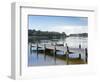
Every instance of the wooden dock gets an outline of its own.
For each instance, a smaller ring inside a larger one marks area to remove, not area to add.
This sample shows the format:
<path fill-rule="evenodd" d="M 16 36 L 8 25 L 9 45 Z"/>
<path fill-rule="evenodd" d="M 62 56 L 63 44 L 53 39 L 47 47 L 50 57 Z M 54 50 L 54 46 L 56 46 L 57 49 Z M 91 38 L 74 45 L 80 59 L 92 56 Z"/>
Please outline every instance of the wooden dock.
<path fill-rule="evenodd" d="M 81 58 L 81 55 L 84 54 L 86 55 L 85 62 L 88 62 L 87 61 L 87 49 L 84 49 L 80 47 L 80 46 L 79 44 L 79 48 L 69 48 L 66 43 L 66 46 L 61 46 L 49 44 L 31 44 L 31 46 L 29 47 L 33 48 L 31 47 L 36 47 L 37 52 L 38 52 L 38 48 L 42 48 L 44 51 L 44 55 L 46 50 L 46 49 L 50 50 L 54 52 L 54 59 L 56 64 L 56 58 L 57 54 L 56 56 L 56 51 L 61 51 L 65 53 L 62 55 L 65 55 L 67 64 L 71 63 L 67 60 L 69 60 L 69 56 L 70 54 L 69 53 L 71 52 L 75 54 L 79 54 L 79 59 L 74 61 L 79 61 L 78 64 L 80 61 L 80 65 L 81 63 L 85 63 L 84 62 Z M 45 57 L 46 59 L 46 54 Z"/>
<path fill-rule="evenodd" d="M 67 46 L 59 46 L 48 44 L 31 44 L 31 47 L 36 47 L 45 49 L 46 47 L 46 49 L 55 50 L 55 49 L 59 51 L 63 51 L 65 54 L 68 50 L 68 48 L 70 52 L 74 52 L 75 54 L 79 54 L 80 52 L 80 54 L 85 52 L 85 49 L 81 48 L 70 48 Z"/>

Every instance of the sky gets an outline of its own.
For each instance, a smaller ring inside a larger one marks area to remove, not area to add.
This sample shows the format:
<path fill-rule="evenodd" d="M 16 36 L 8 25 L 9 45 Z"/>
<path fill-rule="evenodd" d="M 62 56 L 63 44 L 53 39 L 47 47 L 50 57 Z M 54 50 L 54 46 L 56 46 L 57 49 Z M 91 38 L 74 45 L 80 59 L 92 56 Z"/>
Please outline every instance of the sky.
<path fill-rule="evenodd" d="M 29 23 L 28 28 L 31 29 L 32 29 L 44 31 L 52 31 L 61 32 L 59 33 L 65 32 L 67 35 L 70 34 L 85 33 L 87 33 L 88 29 L 88 18 L 86 17 L 78 17 L 72 16 L 74 17 L 70 16 L 39 16 L 32 15 L 28 16 L 28 25 Z"/>

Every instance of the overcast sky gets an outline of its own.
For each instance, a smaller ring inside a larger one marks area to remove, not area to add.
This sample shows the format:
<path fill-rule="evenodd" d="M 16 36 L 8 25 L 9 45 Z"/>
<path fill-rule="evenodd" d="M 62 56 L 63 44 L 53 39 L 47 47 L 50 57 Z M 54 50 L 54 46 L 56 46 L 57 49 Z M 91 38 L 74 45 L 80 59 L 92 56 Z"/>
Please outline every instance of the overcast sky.
<path fill-rule="evenodd" d="M 65 32 L 66 34 L 79 33 L 85 33 L 86 32 L 87 34 L 88 24 L 88 18 L 86 17 L 76 17 L 72 16 L 74 17 L 68 16 L 36 16 L 32 15 L 34 16 L 30 16 L 28 17 L 29 23 L 29 29 L 32 29 L 44 31 L 52 31 L 61 32 Z"/>

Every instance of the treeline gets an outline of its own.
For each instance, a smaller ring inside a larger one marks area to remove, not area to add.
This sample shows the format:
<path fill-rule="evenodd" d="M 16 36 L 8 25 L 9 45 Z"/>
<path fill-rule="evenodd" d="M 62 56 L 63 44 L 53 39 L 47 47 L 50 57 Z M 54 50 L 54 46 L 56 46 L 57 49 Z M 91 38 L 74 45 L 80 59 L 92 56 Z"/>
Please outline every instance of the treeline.
<path fill-rule="evenodd" d="M 78 37 L 88 37 L 88 33 L 80 33 L 78 34 L 70 34 L 69 37 L 71 36 Z"/>
<path fill-rule="evenodd" d="M 67 37 L 67 34 L 66 36 L 65 32 L 60 33 L 58 32 L 52 32 L 54 31 L 51 32 L 47 31 L 33 30 L 28 30 L 28 35 L 29 39 L 28 37 L 30 43 L 31 42 L 38 40 L 43 40 L 56 39 L 63 39 Z"/>

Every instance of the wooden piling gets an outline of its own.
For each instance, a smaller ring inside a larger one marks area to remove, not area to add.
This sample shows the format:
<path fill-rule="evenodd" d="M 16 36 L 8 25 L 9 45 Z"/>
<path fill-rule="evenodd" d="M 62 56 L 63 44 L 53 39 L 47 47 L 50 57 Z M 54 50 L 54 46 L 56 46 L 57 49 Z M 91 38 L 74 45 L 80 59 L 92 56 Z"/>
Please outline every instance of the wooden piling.
<path fill-rule="evenodd" d="M 69 47 L 67 45 L 67 51 L 69 55 L 70 50 L 69 52 Z"/>
<path fill-rule="evenodd" d="M 38 58 L 38 42 L 36 47 L 37 55 L 37 60 Z"/>
<path fill-rule="evenodd" d="M 85 60 L 87 64 L 88 59 L 88 55 L 87 48 L 85 48 Z"/>
<path fill-rule="evenodd" d="M 46 61 L 46 44 L 44 44 L 44 58 Z"/>
<path fill-rule="evenodd" d="M 38 50 L 38 42 L 37 44 L 37 52 Z"/>
<path fill-rule="evenodd" d="M 81 49 L 81 44 L 79 44 L 79 49 Z"/>
<path fill-rule="evenodd" d="M 56 46 L 55 44 L 54 51 L 54 59 L 56 65 Z"/>
<path fill-rule="evenodd" d="M 32 53 L 32 44 L 30 42 L 30 53 Z"/>

